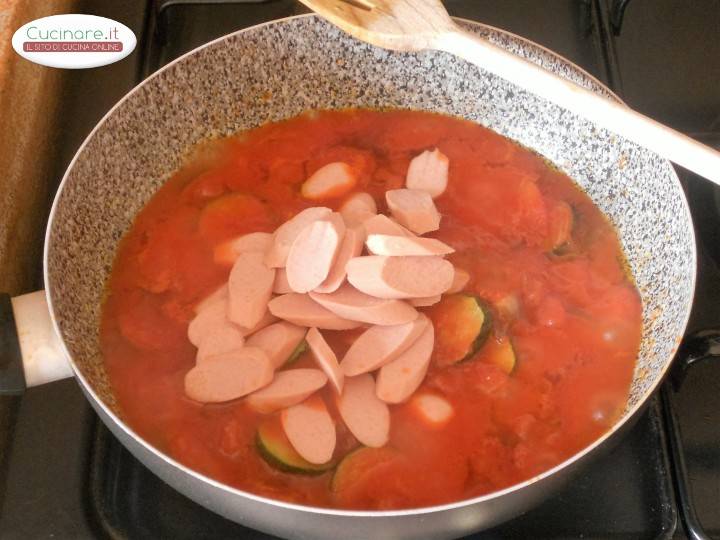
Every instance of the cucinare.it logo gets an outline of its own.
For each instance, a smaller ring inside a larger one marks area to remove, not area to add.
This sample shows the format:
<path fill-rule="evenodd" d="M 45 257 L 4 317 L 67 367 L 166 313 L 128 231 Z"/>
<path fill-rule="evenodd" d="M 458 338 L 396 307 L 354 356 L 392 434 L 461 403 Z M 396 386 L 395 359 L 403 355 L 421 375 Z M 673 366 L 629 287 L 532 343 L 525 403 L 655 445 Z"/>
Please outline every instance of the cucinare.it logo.
<path fill-rule="evenodd" d="M 77 69 L 103 66 L 123 59 L 133 51 L 136 45 L 136 37 L 128 27 L 114 20 L 98 16 L 78 14 L 65 14 L 46 17 L 29 22 L 18 29 L 13 36 L 12 43 L 14 50 L 22 57 L 33 62 L 50 67 Z"/>

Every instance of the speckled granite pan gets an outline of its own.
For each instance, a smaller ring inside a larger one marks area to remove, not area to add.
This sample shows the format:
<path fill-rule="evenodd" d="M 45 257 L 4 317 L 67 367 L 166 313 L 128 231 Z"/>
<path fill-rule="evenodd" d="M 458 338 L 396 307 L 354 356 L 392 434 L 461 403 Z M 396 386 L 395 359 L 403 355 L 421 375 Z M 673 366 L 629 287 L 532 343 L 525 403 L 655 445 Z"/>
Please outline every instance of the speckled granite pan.
<path fill-rule="evenodd" d="M 183 468 L 136 438 L 114 413 L 114 404 L 98 351 L 97 329 L 104 286 L 118 242 L 138 211 L 198 141 L 289 117 L 311 108 L 392 107 L 439 111 L 473 120 L 540 152 L 578 182 L 616 225 L 644 302 L 644 335 L 628 410 L 615 432 L 633 416 L 662 377 L 683 334 L 693 294 L 695 271 L 695 244 L 687 205 L 673 168 L 665 160 L 446 53 L 409 54 L 387 52 L 356 41 L 313 16 L 302 16 L 248 29 L 212 43 L 172 63 L 131 92 L 107 115 L 86 141 L 67 172 L 53 210 L 46 243 L 46 287 L 57 324 L 84 390 L 104 420 L 135 454 L 172 485 L 221 514 L 264 530 L 290 537 L 356 537 L 346 527 L 351 520 L 359 537 L 448 537 L 488 526 L 521 510 L 555 484 L 556 473 L 573 468 L 589 450 L 542 476 L 508 490 L 472 501 L 415 512 L 345 512 L 306 508 L 275 502 L 227 488 Z M 583 71 L 547 51 L 514 36 L 474 24 L 470 28 L 509 49 L 600 92 L 609 93 Z"/>

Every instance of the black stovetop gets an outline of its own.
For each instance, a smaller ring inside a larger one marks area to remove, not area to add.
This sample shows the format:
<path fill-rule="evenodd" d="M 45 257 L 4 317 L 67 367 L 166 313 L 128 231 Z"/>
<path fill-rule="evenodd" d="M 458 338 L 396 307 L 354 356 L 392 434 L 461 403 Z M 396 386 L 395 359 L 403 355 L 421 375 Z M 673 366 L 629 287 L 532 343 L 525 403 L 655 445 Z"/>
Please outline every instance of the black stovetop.
<path fill-rule="evenodd" d="M 8 435 L 0 440 L 0 538 L 268 538 L 214 515 L 173 490 L 140 465 L 102 425 L 87 404 L 73 380 L 28 390 L 22 398 L 0 398 L 0 432 Z M 705 362 L 688 369 L 681 386 L 666 383 L 632 431 L 609 452 L 599 457 L 562 493 L 519 518 L 471 538 L 685 538 L 720 537 L 720 362 Z M 524 36 L 565 55 L 608 84 L 633 107 L 710 143 L 720 142 L 720 0 L 445 0 L 450 14 L 484 22 Z M 138 50 L 120 64 L 69 74 L 63 94 L 57 180 L 82 140 L 108 108 L 141 78 L 184 52 L 220 35 L 264 21 L 305 11 L 293 0 L 160 0 L 150 3 L 83 1 L 76 11 L 112 17 L 130 26 L 140 38 Z M 700 254 L 698 287 L 689 332 L 720 325 L 720 191 L 681 170 L 697 229 Z"/>

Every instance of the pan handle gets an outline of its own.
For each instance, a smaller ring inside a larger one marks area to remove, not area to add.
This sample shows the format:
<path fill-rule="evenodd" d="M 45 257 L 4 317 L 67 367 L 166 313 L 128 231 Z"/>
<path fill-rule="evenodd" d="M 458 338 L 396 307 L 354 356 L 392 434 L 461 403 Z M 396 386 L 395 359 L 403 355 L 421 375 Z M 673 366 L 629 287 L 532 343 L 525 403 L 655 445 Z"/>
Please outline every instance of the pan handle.
<path fill-rule="evenodd" d="M 678 391 L 682 385 L 688 369 L 698 362 L 704 361 L 715 358 L 720 358 L 720 328 L 713 328 L 698 331 L 684 338 L 680 346 L 676 355 L 676 360 L 672 371 L 670 375 L 671 382 L 674 390 Z"/>
<path fill-rule="evenodd" d="M 6 294 L 0 294 L 0 395 L 15 395 L 22 394 L 26 387 L 36 386 L 72 376 L 73 372 L 63 350 L 61 339 L 54 331 L 44 290 L 31 293 L 12 298 Z"/>

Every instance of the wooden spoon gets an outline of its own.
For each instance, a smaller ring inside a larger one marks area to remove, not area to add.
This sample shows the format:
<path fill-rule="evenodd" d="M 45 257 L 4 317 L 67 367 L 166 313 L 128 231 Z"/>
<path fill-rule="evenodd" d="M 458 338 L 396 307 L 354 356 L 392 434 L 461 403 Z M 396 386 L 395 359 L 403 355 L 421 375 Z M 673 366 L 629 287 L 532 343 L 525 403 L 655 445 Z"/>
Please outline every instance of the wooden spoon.
<path fill-rule="evenodd" d="M 303 4 L 356 38 L 380 47 L 400 51 L 440 50 L 456 55 L 525 89 L 659 154 L 688 169 L 720 185 L 720 153 L 615 101 L 608 99 L 540 67 L 460 28 L 452 21 L 440 0 L 300 0 Z"/>

